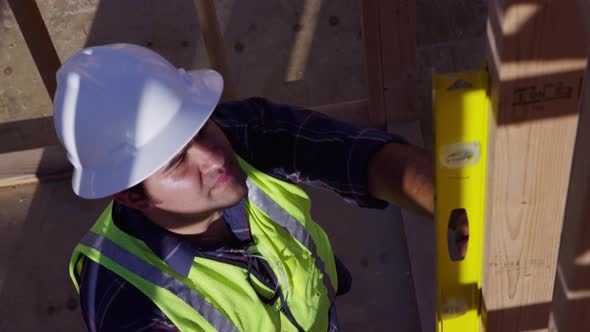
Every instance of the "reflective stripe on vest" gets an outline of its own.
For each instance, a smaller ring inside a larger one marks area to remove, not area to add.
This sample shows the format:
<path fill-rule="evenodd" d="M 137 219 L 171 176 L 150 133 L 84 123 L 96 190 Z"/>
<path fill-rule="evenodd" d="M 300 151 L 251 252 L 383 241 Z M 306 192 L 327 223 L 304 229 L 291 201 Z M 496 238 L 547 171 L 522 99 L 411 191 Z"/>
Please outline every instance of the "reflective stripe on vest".
<path fill-rule="evenodd" d="M 280 206 L 252 181 L 248 177 L 247 184 L 249 190 L 247 198 L 251 201 L 263 211 L 275 222 L 290 234 L 294 238 L 309 250 L 313 257 L 316 266 L 323 276 L 323 283 L 327 289 L 330 302 L 334 302 L 336 292 L 335 291 L 329 275 L 326 271 L 324 262 L 318 255 L 315 243 L 305 227 Z"/>
<path fill-rule="evenodd" d="M 171 292 L 188 304 L 214 327 L 217 331 L 239 332 L 236 326 L 200 295 L 174 277 L 136 256 L 109 239 L 103 236 L 89 231 L 81 241 L 82 244 L 95 249 L 105 256 L 124 267 L 131 272 L 152 283 Z"/>
<path fill-rule="evenodd" d="M 307 287 L 313 287 L 314 295 L 321 296 L 313 307 L 320 311 L 311 312 L 299 301 L 291 307 L 296 310 L 294 317 L 287 301 L 281 301 L 285 311 L 280 316 L 281 324 L 287 324 L 283 319 L 289 320 L 294 328 L 302 330 L 299 319 L 305 327 L 315 325 L 329 331 L 338 331 L 334 305 L 335 295 L 335 287 L 332 282 L 336 276 L 331 266 L 333 254 L 326 236 L 319 226 L 313 222 L 309 213 L 309 200 L 299 188 L 290 184 L 281 182 L 254 169 L 244 161 L 241 166 L 247 175 L 249 208 L 257 208 L 247 213 L 252 217 L 251 226 L 257 233 L 262 225 L 264 230 L 273 230 L 260 238 L 262 247 L 270 241 L 276 241 L 287 248 L 296 245 L 307 251 L 303 256 L 299 256 L 306 265 L 298 273 L 309 273 L 305 278 L 313 277 L 314 283 L 298 283 L 303 291 L 298 296 L 305 296 Z M 110 209 L 108 207 L 88 235 L 82 240 L 73 257 L 69 270 L 76 285 L 76 281 L 72 271 L 76 268 L 77 254 L 83 253 L 100 264 L 119 274 L 139 288 L 143 283 L 156 286 L 164 292 L 171 302 L 166 302 L 164 297 L 151 297 L 156 294 L 148 289 L 146 295 L 163 310 L 182 326 L 182 316 L 177 317 L 177 308 L 164 305 L 168 303 L 176 303 L 193 311 L 203 325 L 206 321 L 213 328 L 219 331 L 237 331 L 243 327 L 238 306 L 231 308 L 234 304 L 239 304 L 240 299 L 232 300 L 223 304 L 231 307 L 219 306 L 215 299 L 207 301 L 208 292 L 188 285 L 176 278 L 174 273 L 168 270 L 165 263 L 154 257 L 149 249 L 134 245 L 133 237 L 120 231 L 113 223 Z M 100 262 L 100 255 L 104 255 L 106 262 Z M 279 316 L 272 316 L 273 325 Z M 289 266 L 288 260 L 279 262 Z M 270 310 L 266 305 L 260 303 L 266 310 Z M 275 226 L 266 227 L 270 222 Z M 280 195 L 274 197 L 275 192 Z M 191 326 L 184 326 L 190 330 Z"/>
<path fill-rule="evenodd" d="M 217 330 L 223 332 L 239 332 L 235 325 L 222 314 L 212 305 L 196 292 L 172 276 L 139 258 L 109 239 L 103 236 L 89 231 L 83 238 L 80 243 L 96 250 L 116 263 L 124 267 L 131 272 L 159 287 L 166 289 L 189 305 L 205 319 Z M 328 332 L 335 332 L 339 331 L 336 315 L 336 308 L 334 304 L 330 307 L 329 316 L 329 327 Z M 282 305 L 288 306 L 286 302 Z M 301 330 L 299 326 L 296 327 Z"/>
<path fill-rule="evenodd" d="M 336 306 L 333 302 L 332 304 L 329 311 L 329 325 L 328 332 L 340 332 L 339 328 L 337 316 Z"/>

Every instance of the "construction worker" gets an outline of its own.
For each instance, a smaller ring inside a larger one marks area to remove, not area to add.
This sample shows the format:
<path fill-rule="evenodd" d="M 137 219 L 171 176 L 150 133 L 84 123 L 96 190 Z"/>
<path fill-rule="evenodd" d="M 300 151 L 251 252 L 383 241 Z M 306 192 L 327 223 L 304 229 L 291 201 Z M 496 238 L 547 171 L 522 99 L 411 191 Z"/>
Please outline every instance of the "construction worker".
<path fill-rule="evenodd" d="M 260 97 L 218 104 L 223 88 L 223 78 L 213 70 L 183 71 L 149 49 L 129 44 L 115 44 L 84 49 L 73 56 L 58 70 L 54 117 L 56 130 L 74 168 L 72 186 L 75 194 L 88 199 L 112 197 L 112 201 L 74 250 L 70 265 L 70 275 L 80 295 L 83 316 L 89 331 L 338 331 L 334 298 L 350 289 L 350 274 L 335 257 L 325 231 L 311 219 L 309 197 L 295 183 L 303 183 L 329 188 L 350 202 L 364 208 L 383 208 L 392 203 L 429 215 L 433 209 L 432 161 L 428 152 L 407 144 L 399 137 L 376 130 L 356 128 L 312 111 L 272 103 Z"/>

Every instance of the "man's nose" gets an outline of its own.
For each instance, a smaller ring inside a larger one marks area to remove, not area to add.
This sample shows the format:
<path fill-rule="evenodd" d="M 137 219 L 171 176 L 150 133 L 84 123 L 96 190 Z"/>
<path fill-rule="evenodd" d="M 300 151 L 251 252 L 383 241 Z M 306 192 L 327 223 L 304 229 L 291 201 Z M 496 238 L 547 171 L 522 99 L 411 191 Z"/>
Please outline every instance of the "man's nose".
<path fill-rule="evenodd" d="M 217 147 L 195 142 L 191 148 L 193 153 L 197 160 L 201 173 L 208 173 L 213 171 L 217 171 L 225 166 L 225 157 L 222 150 Z"/>

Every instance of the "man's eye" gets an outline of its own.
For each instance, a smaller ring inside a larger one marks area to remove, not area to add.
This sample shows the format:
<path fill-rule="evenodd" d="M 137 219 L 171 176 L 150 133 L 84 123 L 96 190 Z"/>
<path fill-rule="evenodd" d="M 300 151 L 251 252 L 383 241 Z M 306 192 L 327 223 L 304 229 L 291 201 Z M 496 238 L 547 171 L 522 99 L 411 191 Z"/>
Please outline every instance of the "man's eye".
<path fill-rule="evenodd" d="M 186 156 L 186 152 L 182 153 L 184 154 L 181 154 L 176 163 L 175 166 L 176 167 L 180 166 L 184 161 Z"/>
<path fill-rule="evenodd" d="M 183 162 L 185 158 L 186 152 L 187 151 L 185 151 L 177 157 L 176 158 L 170 165 L 168 169 L 169 171 L 173 171 L 179 167 Z"/>

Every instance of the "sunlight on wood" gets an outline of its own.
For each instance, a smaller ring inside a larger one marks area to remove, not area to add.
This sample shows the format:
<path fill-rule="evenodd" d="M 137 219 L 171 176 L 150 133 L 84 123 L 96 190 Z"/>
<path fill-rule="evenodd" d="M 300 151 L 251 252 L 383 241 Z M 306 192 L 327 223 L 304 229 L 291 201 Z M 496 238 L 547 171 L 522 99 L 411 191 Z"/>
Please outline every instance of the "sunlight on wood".
<path fill-rule="evenodd" d="M 312 45 L 314 35 L 319 18 L 320 11 L 323 0 L 305 0 L 302 13 L 299 19 L 298 25 L 301 29 L 296 32 L 292 50 L 290 56 L 285 76 L 284 81 L 289 82 L 297 81 L 303 79 L 305 73 L 305 69 Z"/>
<path fill-rule="evenodd" d="M 502 63 L 500 74 L 501 81 L 510 81 L 518 79 L 522 79 L 531 78 L 539 76 L 546 76 L 556 74 L 580 71 L 581 72 L 586 68 L 586 58 L 566 58 L 565 59 L 553 60 L 537 60 L 506 62 Z"/>
<path fill-rule="evenodd" d="M 509 36 L 517 34 L 525 25 L 528 22 L 540 11 L 541 7 L 538 3 L 518 3 L 512 5 L 508 7 L 503 18 L 503 24 L 502 26 L 504 35 Z"/>
<path fill-rule="evenodd" d="M 578 256 L 575 260 L 575 264 L 581 266 L 590 266 L 590 250 L 589 250 L 584 253 Z"/>
<path fill-rule="evenodd" d="M 586 289 L 578 290 L 572 290 L 568 287 L 565 275 L 560 265 L 558 265 L 557 270 L 557 278 L 561 285 L 563 291 L 566 297 L 566 299 L 571 300 L 590 299 L 590 288 Z"/>

